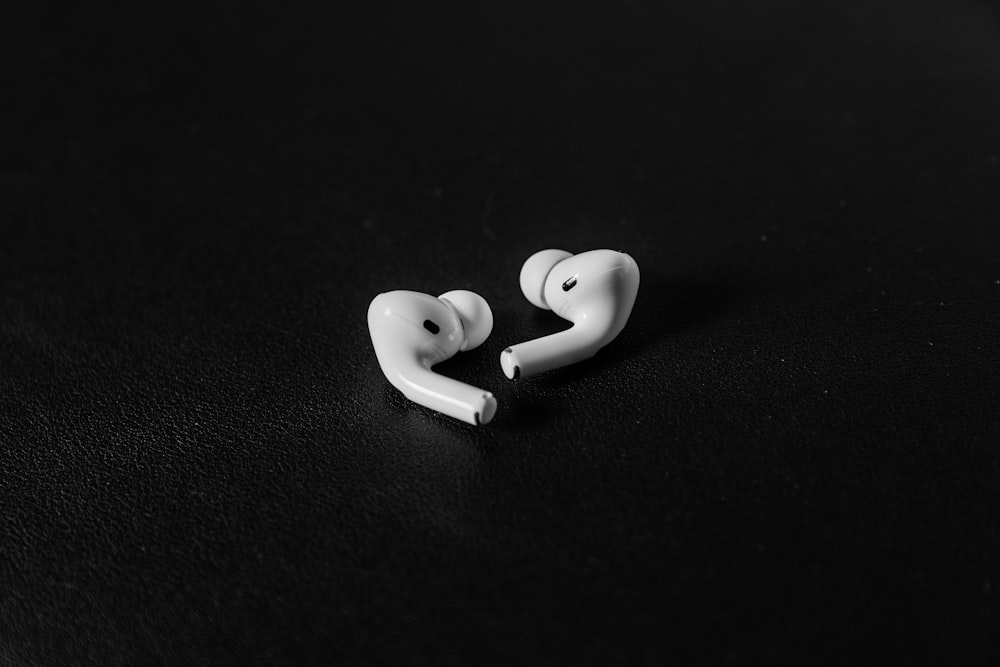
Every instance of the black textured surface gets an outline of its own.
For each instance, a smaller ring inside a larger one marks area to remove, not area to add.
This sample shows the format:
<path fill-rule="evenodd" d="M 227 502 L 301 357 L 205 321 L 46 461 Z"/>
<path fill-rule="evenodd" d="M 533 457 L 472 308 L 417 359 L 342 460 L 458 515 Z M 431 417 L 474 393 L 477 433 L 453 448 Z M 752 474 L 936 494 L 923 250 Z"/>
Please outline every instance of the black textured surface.
<path fill-rule="evenodd" d="M 941 2 L 587 3 L 318 8 L 244 7 L 105 11 L 0 9 L 0 662 L 13 665 L 118 664 L 741 664 L 756 660 L 800 664 L 887 655 L 955 665 L 985 661 L 1000 636 L 998 324 L 1000 315 L 1000 12 L 994 4 Z M 380 290 L 409 289 L 438 293 L 459 288 L 478 290 L 495 309 L 496 330 L 483 347 L 440 365 L 440 371 L 495 392 L 501 406 L 492 425 L 474 428 L 408 403 L 381 376 L 367 337 L 365 307 Z M 564 326 L 520 297 L 516 278 L 523 259 L 541 247 L 624 249 L 638 260 L 644 277 L 632 320 L 620 338 L 590 362 L 513 384 L 503 377 L 497 359 L 503 347 Z"/>

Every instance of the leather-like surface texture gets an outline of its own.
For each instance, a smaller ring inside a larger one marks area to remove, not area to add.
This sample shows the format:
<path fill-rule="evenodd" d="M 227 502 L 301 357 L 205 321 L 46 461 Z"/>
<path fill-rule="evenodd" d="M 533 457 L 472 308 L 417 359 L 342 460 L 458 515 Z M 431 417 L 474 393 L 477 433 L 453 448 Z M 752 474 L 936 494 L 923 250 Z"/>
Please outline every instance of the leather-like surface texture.
<path fill-rule="evenodd" d="M 991 662 L 1000 636 L 1000 380 L 1000 7 L 979 1 L 717 2 L 363 4 L 154 6 L 57 10 L 38 4 L 0 9 L 0 663 L 6 665 L 263 664 L 314 665 L 813 664 L 920 658 L 956 666 Z M 483 346 L 439 365 L 439 372 L 494 392 L 500 405 L 493 423 L 475 428 L 408 402 L 381 376 L 364 319 L 372 297 L 392 289 L 478 291 L 492 305 L 496 328 Z M 517 287 L 520 265 L 534 250 L 627 250 L 641 266 L 642 281 L 632 318 L 621 336 L 588 362 L 513 383 L 504 378 L 497 359 L 506 346 L 565 328 L 569 324 L 528 304 Z"/>

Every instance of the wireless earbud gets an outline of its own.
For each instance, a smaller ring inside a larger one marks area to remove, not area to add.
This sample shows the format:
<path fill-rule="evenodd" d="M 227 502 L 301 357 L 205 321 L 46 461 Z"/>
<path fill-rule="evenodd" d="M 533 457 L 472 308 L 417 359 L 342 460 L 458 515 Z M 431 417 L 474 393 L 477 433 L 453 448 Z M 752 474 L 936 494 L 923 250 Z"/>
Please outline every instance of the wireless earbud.
<path fill-rule="evenodd" d="M 377 359 L 386 378 L 410 400 L 471 424 L 486 424 L 493 418 L 498 404 L 491 393 L 440 375 L 431 370 L 432 366 L 453 356 L 460 351 L 470 350 L 482 344 L 493 330 L 493 315 L 486 301 L 480 295 L 464 290 L 451 291 L 436 297 L 417 292 L 400 290 L 380 294 L 371 302 L 368 312 L 368 324 Z"/>
<path fill-rule="evenodd" d="M 500 355 L 501 367 L 510 380 L 534 375 L 590 358 L 611 341 L 622 331 L 632 311 L 639 285 L 639 269 L 632 257 L 625 253 L 609 250 L 594 250 L 574 255 L 566 251 L 550 249 L 536 252 L 524 263 L 520 275 L 521 289 L 528 301 L 540 308 L 551 310 L 574 324 L 570 329 L 506 348 Z"/>

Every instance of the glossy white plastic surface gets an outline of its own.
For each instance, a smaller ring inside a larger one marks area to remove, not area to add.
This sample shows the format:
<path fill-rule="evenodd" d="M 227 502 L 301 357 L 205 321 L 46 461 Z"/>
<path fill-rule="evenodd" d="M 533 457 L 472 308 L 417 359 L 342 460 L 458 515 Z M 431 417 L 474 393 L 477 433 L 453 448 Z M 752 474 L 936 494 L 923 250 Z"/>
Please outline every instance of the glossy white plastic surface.
<path fill-rule="evenodd" d="M 514 379 L 530 376 L 588 359 L 617 337 L 627 323 L 636 299 L 640 278 L 638 266 L 632 257 L 625 253 L 609 250 L 594 250 L 557 259 L 561 251 L 543 250 L 529 258 L 523 266 L 520 278 L 522 290 L 529 301 L 541 307 L 550 309 L 574 324 L 570 329 L 506 348 L 500 355 L 501 366 L 507 378 Z M 541 271 L 548 264 L 548 271 Z"/>
<path fill-rule="evenodd" d="M 371 302 L 368 312 L 368 323 L 373 345 L 381 369 L 386 378 L 410 400 L 471 424 L 485 424 L 492 420 L 497 408 L 495 397 L 489 392 L 438 374 L 431 370 L 432 366 L 453 356 L 461 350 L 472 349 L 485 341 L 492 329 L 493 317 L 488 304 L 477 294 L 461 290 L 450 292 L 440 298 L 417 292 L 399 290 L 380 294 Z M 463 322 L 463 315 L 476 318 Z"/>

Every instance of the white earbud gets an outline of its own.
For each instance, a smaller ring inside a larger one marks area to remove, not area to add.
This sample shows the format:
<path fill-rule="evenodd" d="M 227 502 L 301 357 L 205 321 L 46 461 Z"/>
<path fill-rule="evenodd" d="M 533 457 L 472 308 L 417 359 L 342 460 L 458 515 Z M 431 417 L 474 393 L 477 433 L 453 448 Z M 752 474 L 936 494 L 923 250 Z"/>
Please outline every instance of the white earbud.
<path fill-rule="evenodd" d="M 611 341 L 622 331 L 632 311 L 639 285 L 639 269 L 632 257 L 625 253 L 609 250 L 594 250 L 574 255 L 565 250 L 550 250 L 537 251 L 524 263 L 520 275 L 521 289 L 528 301 L 540 308 L 552 310 L 574 324 L 570 329 L 506 348 L 500 355 L 501 366 L 507 378 L 514 379 L 534 375 L 590 358 Z"/>
<path fill-rule="evenodd" d="M 486 424 L 493 418 L 498 404 L 491 393 L 440 375 L 431 370 L 432 366 L 453 356 L 458 352 L 472 349 L 483 343 L 493 330 L 493 315 L 485 300 L 473 292 L 462 290 L 449 291 L 437 298 L 418 292 L 399 290 L 380 294 L 371 302 L 368 312 L 368 324 L 377 359 L 386 378 L 410 400 L 471 424 Z"/>

